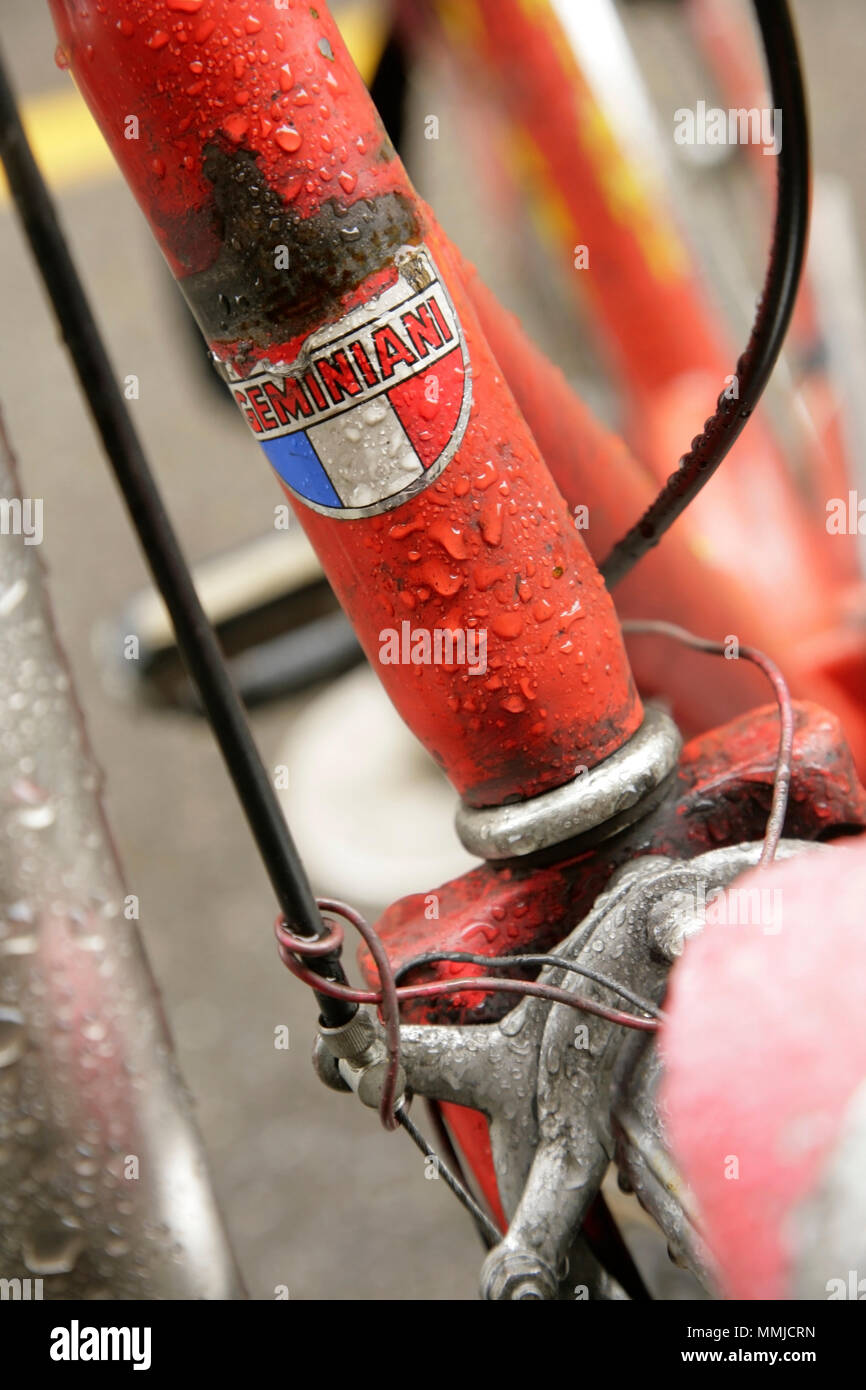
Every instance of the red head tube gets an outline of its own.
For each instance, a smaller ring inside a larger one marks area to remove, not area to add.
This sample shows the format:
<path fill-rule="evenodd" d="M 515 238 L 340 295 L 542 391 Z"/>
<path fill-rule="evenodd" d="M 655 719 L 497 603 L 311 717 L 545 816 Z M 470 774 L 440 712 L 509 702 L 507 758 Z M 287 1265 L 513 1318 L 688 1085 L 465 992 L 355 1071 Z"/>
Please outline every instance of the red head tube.
<path fill-rule="evenodd" d="M 283 485 L 392 702 L 471 807 L 496 806 L 558 787 L 619 749 L 643 718 L 610 599 L 480 329 L 447 239 L 407 179 L 324 3 L 283 0 L 50 0 L 62 49 L 195 314 L 243 414 Z"/>

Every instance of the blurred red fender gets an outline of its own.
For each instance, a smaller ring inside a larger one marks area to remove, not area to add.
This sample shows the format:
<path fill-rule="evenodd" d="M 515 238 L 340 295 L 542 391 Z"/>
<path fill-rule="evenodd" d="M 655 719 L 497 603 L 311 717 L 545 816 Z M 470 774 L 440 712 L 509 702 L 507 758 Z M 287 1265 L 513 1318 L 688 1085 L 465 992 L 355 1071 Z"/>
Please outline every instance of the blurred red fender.
<path fill-rule="evenodd" d="M 715 906 L 714 920 L 687 947 L 673 974 L 669 1001 L 670 1021 L 661 1038 L 667 1073 L 662 1097 L 673 1153 L 697 1201 L 699 1223 L 717 1261 L 722 1292 L 732 1299 L 866 1299 L 866 1035 L 863 1000 L 866 983 L 866 844 L 859 842 L 818 855 L 810 854 L 742 877 Z"/>

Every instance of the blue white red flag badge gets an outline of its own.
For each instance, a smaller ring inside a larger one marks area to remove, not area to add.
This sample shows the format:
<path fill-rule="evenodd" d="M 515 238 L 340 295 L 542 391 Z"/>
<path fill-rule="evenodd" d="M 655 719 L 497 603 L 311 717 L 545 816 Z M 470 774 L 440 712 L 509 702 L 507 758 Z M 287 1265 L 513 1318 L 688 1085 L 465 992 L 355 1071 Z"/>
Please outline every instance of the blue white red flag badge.
<path fill-rule="evenodd" d="M 472 397 L 471 372 L 464 336 L 457 314 L 427 247 L 406 247 L 395 260 L 399 278 L 389 289 L 306 339 L 293 363 L 270 364 L 245 380 L 227 372 L 233 395 L 278 475 L 295 497 L 316 511 L 340 518 L 357 518 L 390 511 L 427 487 L 439 476 L 461 445 L 470 413 Z"/>

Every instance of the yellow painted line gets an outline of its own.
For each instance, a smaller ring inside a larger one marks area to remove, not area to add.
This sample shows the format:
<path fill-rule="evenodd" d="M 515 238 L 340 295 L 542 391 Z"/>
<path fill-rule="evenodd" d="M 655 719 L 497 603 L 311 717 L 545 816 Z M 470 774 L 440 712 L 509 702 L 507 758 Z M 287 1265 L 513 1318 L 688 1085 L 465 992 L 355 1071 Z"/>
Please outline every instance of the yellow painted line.
<path fill-rule="evenodd" d="M 81 96 L 73 86 L 26 100 L 22 106 L 22 120 L 37 161 L 50 188 L 55 191 L 102 182 L 120 174 L 112 154 Z M 372 79 L 387 39 L 387 18 L 380 0 L 354 0 L 337 8 L 335 17 L 354 61 L 366 83 Z M 0 168 L 0 207 L 9 202 L 9 192 L 4 172 Z"/>
<path fill-rule="evenodd" d="M 73 185 L 84 185 L 105 179 L 117 171 L 113 157 L 84 101 L 75 89 L 71 88 L 33 98 L 23 104 L 22 120 L 38 163 L 50 187 L 58 191 Z M 10 197 L 4 174 L 0 170 L 0 204 L 6 203 Z"/>
<path fill-rule="evenodd" d="M 388 27 L 387 7 L 378 0 L 352 0 L 352 4 L 332 5 L 332 14 L 355 64 L 368 86 L 374 76 L 388 37 Z"/>

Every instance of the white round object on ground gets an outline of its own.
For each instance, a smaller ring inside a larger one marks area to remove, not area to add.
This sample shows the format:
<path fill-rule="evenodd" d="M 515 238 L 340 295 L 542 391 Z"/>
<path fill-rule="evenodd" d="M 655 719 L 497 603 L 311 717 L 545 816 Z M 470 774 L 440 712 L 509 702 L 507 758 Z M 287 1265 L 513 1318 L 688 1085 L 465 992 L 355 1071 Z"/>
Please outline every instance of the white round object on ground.
<path fill-rule="evenodd" d="M 278 793 L 316 893 L 345 900 L 373 917 L 395 900 L 413 893 L 426 893 L 479 863 L 461 848 L 453 826 L 458 795 L 391 706 L 384 690 L 366 665 L 338 679 L 297 718 L 275 761 L 288 767 L 288 789 Z"/>

